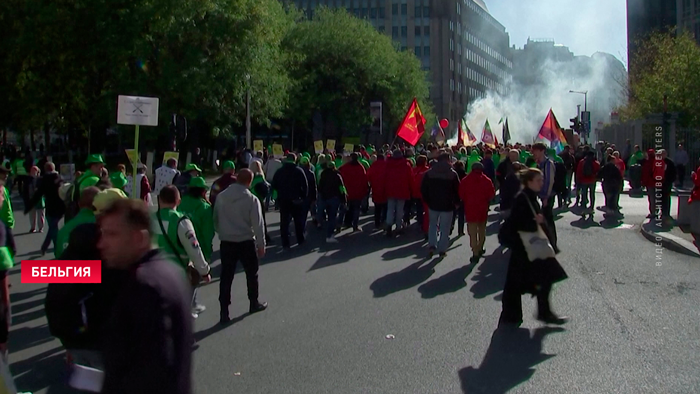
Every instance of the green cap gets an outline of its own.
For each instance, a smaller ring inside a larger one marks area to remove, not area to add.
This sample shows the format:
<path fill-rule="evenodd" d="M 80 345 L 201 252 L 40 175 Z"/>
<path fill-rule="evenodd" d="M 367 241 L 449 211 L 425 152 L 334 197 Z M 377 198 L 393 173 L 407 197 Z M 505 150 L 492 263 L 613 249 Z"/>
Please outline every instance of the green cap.
<path fill-rule="evenodd" d="M 120 171 L 117 172 L 110 175 L 110 180 L 112 184 L 115 188 L 122 189 L 125 187 L 128 182 L 128 181 L 125 175 Z"/>
<path fill-rule="evenodd" d="M 201 168 L 196 165 L 197 164 L 189 163 L 191 164 L 187 164 L 185 168 L 185 172 L 193 171 L 193 170 L 201 173 L 202 172 Z"/>
<path fill-rule="evenodd" d="M 91 154 L 93 155 L 89 155 L 85 163 L 86 165 L 97 164 L 105 164 L 105 162 L 103 159 L 102 155 L 98 154 Z"/>
<path fill-rule="evenodd" d="M 307 159 L 311 157 L 310 153 L 308 152 L 304 152 L 302 156 L 307 158 Z"/>
<path fill-rule="evenodd" d="M 224 162 L 222 168 L 223 166 L 223 170 L 235 169 L 235 165 L 234 162 L 229 160 Z"/>
<path fill-rule="evenodd" d="M 305 156 L 302 156 L 299 160 L 299 164 L 308 164 L 309 162 L 309 158 Z"/>
<path fill-rule="evenodd" d="M 189 187 L 198 188 L 203 188 L 208 189 L 208 187 L 204 178 L 202 177 L 194 177 L 192 178 L 191 178 L 189 183 L 188 185 Z"/>

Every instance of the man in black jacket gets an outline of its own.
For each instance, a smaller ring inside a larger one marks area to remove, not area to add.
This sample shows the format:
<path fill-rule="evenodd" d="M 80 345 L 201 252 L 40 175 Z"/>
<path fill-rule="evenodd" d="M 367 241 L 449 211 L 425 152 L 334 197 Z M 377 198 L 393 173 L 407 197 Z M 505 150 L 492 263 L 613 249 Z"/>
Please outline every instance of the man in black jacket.
<path fill-rule="evenodd" d="M 122 199 L 116 201 L 100 215 L 99 224 L 103 232 L 97 246 L 107 267 L 124 270 L 130 274 L 123 285 L 113 308 L 110 321 L 106 328 L 104 346 L 104 368 L 105 376 L 102 394 L 145 393 L 191 394 L 191 360 L 193 337 L 193 322 L 191 312 L 191 288 L 182 267 L 172 263 L 153 248 L 150 213 L 141 200 Z"/>
<path fill-rule="evenodd" d="M 445 256 L 449 242 L 450 228 L 454 212 L 459 203 L 459 177 L 450 164 L 450 154 L 443 153 L 438 156 L 437 162 L 424 174 L 421 186 L 421 192 L 423 200 L 429 208 L 429 227 L 428 231 L 430 252 L 431 257 L 437 248 L 441 256 Z M 437 239 L 438 228 L 441 229 L 439 243 Z"/>
<path fill-rule="evenodd" d="M 272 181 L 272 188 L 277 191 L 277 200 L 280 210 L 280 227 L 282 242 L 282 246 L 286 249 L 290 247 L 289 234 L 289 228 L 291 220 L 294 219 L 296 238 L 299 245 L 303 244 L 305 240 L 304 233 L 306 217 L 304 207 L 308 197 L 308 185 L 307 178 L 304 172 L 296 163 L 296 155 L 293 153 L 288 153 L 282 167 L 276 172 Z"/>
<path fill-rule="evenodd" d="M 518 162 L 520 154 L 518 150 L 512 148 L 508 153 L 507 157 L 502 161 L 499 164 L 496 170 L 496 179 L 498 180 L 498 184 L 501 185 L 505 183 L 507 176 L 513 172 L 513 163 Z"/>
<path fill-rule="evenodd" d="M 59 223 L 65 213 L 65 202 L 59 197 L 59 190 L 63 183 L 61 176 L 56 170 L 54 163 L 48 162 L 45 165 L 45 173 L 39 181 L 37 190 L 31 198 L 31 200 L 25 208 L 25 214 L 29 213 L 30 208 L 36 206 L 39 201 L 43 197 L 45 201 L 45 209 L 48 225 L 48 231 L 44 240 L 41 246 L 41 254 L 45 254 L 52 241 L 55 249 L 57 236 L 59 229 Z"/>

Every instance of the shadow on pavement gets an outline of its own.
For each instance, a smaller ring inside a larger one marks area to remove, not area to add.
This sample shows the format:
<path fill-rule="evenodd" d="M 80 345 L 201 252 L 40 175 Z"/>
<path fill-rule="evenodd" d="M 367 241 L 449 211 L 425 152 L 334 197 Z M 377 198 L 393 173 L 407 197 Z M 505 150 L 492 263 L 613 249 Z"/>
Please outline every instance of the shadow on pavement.
<path fill-rule="evenodd" d="M 47 324 L 36 326 L 37 327 L 24 327 L 12 329 L 9 336 L 9 347 L 10 353 L 14 353 L 50 342 L 54 339 L 51 335 Z"/>
<path fill-rule="evenodd" d="M 479 269 L 472 279 L 475 283 L 470 289 L 475 299 L 481 299 L 501 291 L 504 286 L 508 263 L 510 255 L 510 251 L 504 253 L 504 248 L 500 246 L 490 255 L 486 256 L 482 264 L 479 265 Z"/>
<path fill-rule="evenodd" d="M 15 383 L 19 391 L 34 392 L 44 389 L 48 387 L 47 394 L 66 394 L 81 393 L 80 391 L 70 388 L 67 384 L 69 373 L 68 367 L 65 360 L 65 353 L 62 348 L 58 347 L 39 354 L 28 359 L 10 364 L 10 370 L 14 378 Z"/>
<path fill-rule="evenodd" d="M 577 220 L 570 223 L 571 226 L 582 229 L 588 229 L 594 227 L 600 227 L 601 225 L 592 218 L 591 219 L 590 217 L 585 219 L 581 218 Z"/>
<path fill-rule="evenodd" d="M 493 222 L 486 227 L 486 236 L 489 236 L 497 234 L 500 228 L 500 221 L 495 221 L 497 222 Z"/>
<path fill-rule="evenodd" d="M 18 303 L 24 300 L 40 295 L 42 295 L 41 302 L 43 302 L 44 298 L 43 296 L 46 291 L 45 285 L 44 287 L 24 292 L 12 292 L 11 290 L 10 296 L 10 300 L 12 304 Z"/>
<path fill-rule="evenodd" d="M 22 303 L 18 302 L 12 303 L 11 308 L 13 315 L 22 313 L 31 309 L 33 309 L 39 306 L 43 306 L 45 299 L 42 296 L 42 298 Z"/>
<path fill-rule="evenodd" d="M 500 328 L 494 331 L 489 348 L 480 366 L 476 368 L 470 366 L 459 371 L 459 376 L 461 383 L 462 391 L 467 394 L 505 394 L 520 384 L 532 378 L 535 372 L 536 365 L 553 357 L 552 355 L 542 353 L 542 343 L 545 336 L 552 333 L 566 331 L 560 327 L 543 327 L 534 330 L 531 337 L 530 330 L 522 328 L 515 329 L 511 328 Z"/>
<path fill-rule="evenodd" d="M 432 276 L 435 272 L 434 268 L 443 258 L 434 258 L 429 264 L 423 265 L 431 259 L 425 258 L 418 262 L 410 265 L 402 270 L 394 273 L 389 274 L 374 281 L 370 286 L 375 298 L 381 298 L 400 291 L 409 289 L 420 284 Z"/>
<path fill-rule="evenodd" d="M 245 313 L 233 319 L 232 318 L 230 322 L 224 325 L 218 324 L 218 322 L 214 325 L 207 329 L 199 331 L 194 334 L 195 341 L 199 342 L 200 341 L 218 332 L 226 329 L 232 326 L 241 321 L 252 314 L 248 313 Z"/>
<path fill-rule="evenodd" d="M 418 291 L 424 299 L 430 299 L 442 295 L 456 292 L 467 286 L 466 279 L 476 266 L 476 263 L 471 263 L 469 264 L 454 270 L 438 278 L 432 280 L 418 287 Z"/>
<path fill-rule="evenodd" d="M 29 322 L 34 320 L 39 319 L 45 316 L 45 312 L 44 307 L 35 311 L 17 315 L 13 314 L 12 317 L 12 324 L 18 325 Z"/>

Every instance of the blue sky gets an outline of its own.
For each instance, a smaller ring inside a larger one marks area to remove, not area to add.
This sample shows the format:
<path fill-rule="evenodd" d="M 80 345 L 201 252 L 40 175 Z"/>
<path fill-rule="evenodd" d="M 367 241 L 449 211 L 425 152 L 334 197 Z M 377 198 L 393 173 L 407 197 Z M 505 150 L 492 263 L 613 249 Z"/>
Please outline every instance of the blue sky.
<path fill-rule="evenodd" d="M 556 43 L 568 46 L 575 55 L 591 55 L 598 51 L 611 53 L 626 65 L 626 50 L 627 46 L 626 31 L 626 0 L 484 0 L 490 13 L 505 26 L 510 36 L 511 45 L 521 48 L 526 42 L 528 37 L 535 39 L 554 39 Z"/>

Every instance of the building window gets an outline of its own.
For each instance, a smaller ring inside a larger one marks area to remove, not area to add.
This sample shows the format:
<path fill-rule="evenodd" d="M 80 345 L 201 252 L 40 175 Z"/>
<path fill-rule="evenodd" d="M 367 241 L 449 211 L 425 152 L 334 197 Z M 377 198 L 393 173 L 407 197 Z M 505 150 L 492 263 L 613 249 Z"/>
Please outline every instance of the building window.
<path fill-rule="evenodd" d="M 449 60 L 450 64 L 449 62 L 450 66 L 450 71 L 454 71 L 454 60 L 452 59 Z"/>
<path fill-rule="evenodd" d="M 425 26 L 423 32 L 425 37 L 430 37 L 430 31 L 429 26 Z"/>
<path fill-rule="evenodd" d="M 455 90 L 455 83 L 454 79 L 450 79 L 450 90 L 453 91 Z"/>
<path fill-rule="evenodd" d="M 401 7 L 401 15 L 407 15 L 407 4 L 402 4 Z"/>
<path fill-rule="evenodd" d="M 417 18 L 422 16 L 422 6 L 417 5 L 416 7 L 415 5 L 415 9 L 414 11 L 415 15 L 413 16 L 417 17 Z"/>
<path fill-rule="evenodd" d="M 377 9 L 373 7 L 370 10 L 370 16 L 372 19 L 376 19 L 377 15 Z"/>
<path fill-rule="evenodd" d="M 460 81 L 458 84 L 458 88 L 457 90 L 460 95 L 462 92 L 462 84 Z"/>
<path fill-rule="evenodd" d="M 454 25 L 452 21 L 449 22 L 449 27 L 450 31 L 454 31 Z"/>
<path fill-rule="evenodd" d="M 456 5 L 457 9 L 457 14 L 460 15 L 461 13 L 461 6 L 458 1 Z"/>
<path fill-rule="evenodd" d="M 422 56 L 421 53 L 421 47 L 415 47 L 415 55 L 418 59 L 419 58 Z"/>
<path fill-rule="evenodd" d="M 379 18 L 383 19 L 384 17 L 385 19 L 385 9 L 383 6 L 379 8 Z"/>
<path fill-rule="evenodd" d="M 450 39 L 450 44 L 449 42 L 450 50 L 450 51 L 454 51 L 454 40 L 452 39 Z"/>
<path fill-rule="evenodd" d="M 414 29 L 414 33 L 415 37 L 420 37 L 421 35 L 421 27 L 417 26 Z"/>
<path fill-rule="evenodd" d="M 462 68 L 461 63 L 458 63 L 458 74 L 461 75 L 462 73 Z"/>
<path fill-rule="evenodd" d="M 365 7 L 364 6 L 361 10 L 361 17 L 363 18 L 367 18 L 368 14 L 368 9 Z"/>
<path fill-rule="evenodd" d="M 406 51 L 407 47 L 406 46 L 402 46 L 401 49 L 402 53 L 404 51 Z"/>
<path fill-rule="evenodd" d="M 386 32 L 385 31 L 385 27 L 384 25 L 380 25 L 378 28 L 378 31 L 382 33 Z"/>
<path fill-rule="evenodd" d="M 423 17 L 428 18 L 430 17 L 430 10 L 429 6 L 424 6 L 423 9 Z"/>
<path fill-rule="evenodd" d="M 423 49 L 423 56 L 425 57 L 429 57 L 430 55 L 430 47 L 428 46 L 424 46 Z"/>
<path fill-rule="evenodd" d="M 392 4 L 392 15 L 398 15 L 398 4 Z"/>
<path fill-rule="evenodd" d="M 394 26 L 393 28 L 392 26 L 392 38 L 394 39 L 398 39 L 399 35 L 399 33 L 398 26 Z"/>
<path fill-rule="evenodd" d="M 407 37 L 407 28 L 406 26 L 402 26 L 401 29 L 401 37 Z"/>
<path fill-rule="evenodd" d="M 457 24 L 457 35 L 461 36 L 461 24 L 459 21 Z"/>
<path fill-rule="evenodd" d="M 457 48 L 458 55 L 461 55 L 462 51 L 461 52 L 461 47 L 462 46 L 458 45 Z"/>

